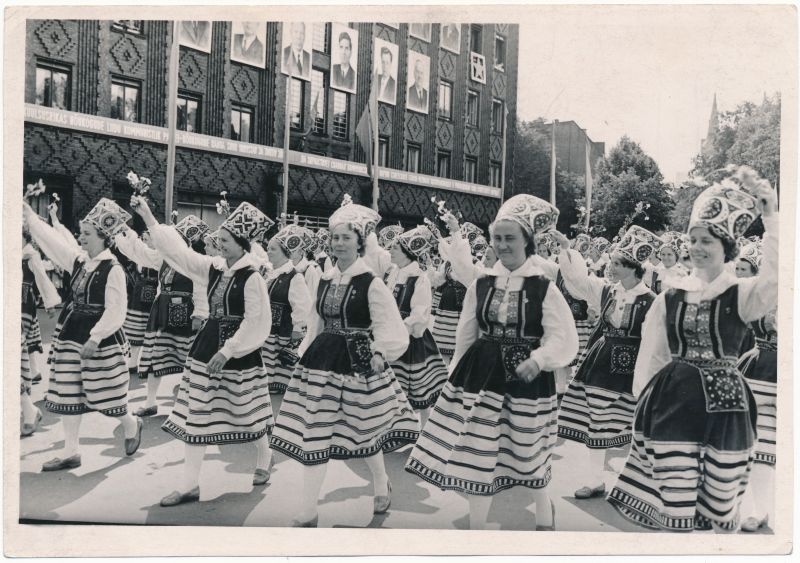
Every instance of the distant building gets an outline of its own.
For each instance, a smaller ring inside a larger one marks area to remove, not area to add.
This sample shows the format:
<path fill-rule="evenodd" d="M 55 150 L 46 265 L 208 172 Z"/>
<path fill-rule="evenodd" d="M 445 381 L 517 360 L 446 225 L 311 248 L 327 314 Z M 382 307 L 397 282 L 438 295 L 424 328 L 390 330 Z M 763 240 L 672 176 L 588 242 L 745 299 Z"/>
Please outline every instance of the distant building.
<path fill-rule="evenodd" d="M 557 121 L 555 129 L 555 143 L 557 166 L 559 170 L 582 176 L 586 173 L 586 147 L 588 142 L 590 149 L 590 162 L 593 176 L 599 161 L 604 157 L 605 149 L 605 142 L 593 142 L 588 136 L 585 129 L 581 128 L 575 121 Z M 552 123 L 547 126 L 552 127 Z"/>

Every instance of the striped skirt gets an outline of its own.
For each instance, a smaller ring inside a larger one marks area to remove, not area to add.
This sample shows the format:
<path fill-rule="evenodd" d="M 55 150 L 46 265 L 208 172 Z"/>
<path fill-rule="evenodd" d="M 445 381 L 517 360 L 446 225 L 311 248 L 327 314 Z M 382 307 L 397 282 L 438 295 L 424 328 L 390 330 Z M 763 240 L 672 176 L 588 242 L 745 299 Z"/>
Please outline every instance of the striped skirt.
<path fill-rule="evenodd" d="M 27 348 L 29 353 L 43 353 L 43 347 L 40 323 L 35 313 L 34 312 L 27 334 Z"/>
<path fill-rule="evenodd" d="M 578 366 L 580 362 L 584 359 L 590 347 L 589 340 L 597 321 L 591 321 L 587 320 L 579 321 L 575 320 L 575 324 L 577 331 L 579 342 L 578 353 L 575 358 L 570 364 L 570 366 Z"/>
<path fill-rule="evenodd" d="M 138 365 L 138 372 L 139 378 L 146 379 L 150 377 L 160 377 L 170 374 L 183 372 L 191 346 L 194 340 L 194 335 L 187 336 L 179 335 L 163 330 L 145 332 Z"/>
<path fill-rule="evenodd" d="M 448 361 L 454 355 L 456 336 L 456 332 L 461 312 L 439 309 L 436 313 L 434 320 L 432 331 L 432 335 L 441 355 L 446 356 Z"/>
<path fill-rule="evenodd" d="M 556 441 L 556 402 L 554 376 L 552 372 L 542 372 L 531 384 L 520 381 L 506 382 L 499 346 L 479 339 L 467 352 L 455 368 L 443 390 L 408 460 L 406 470 L 443 490 L 454 490 L 473 495 L 492 495 L 509 488 L 519 486 L 535 489 L 545 487 L 551 479 L 551 454 Z"/>
<path fill-rule="evenodd" d="M 755 462 L 773 466 L 776 464 L 776 430 L 777 414 L 776 410 L 777 382 L 777 350 L 755 348 L 741 357 L 739 368 L 746 380 L 755 398 L 758 410 L 757 427 L 757 440 L 755 448 Z"/>
<path fill-rule="evenodd" d="M 622 472 L 608 497 L 609 502 L 624 516 L 642 526 L 670 531 L 691 531 L 695 529 L 711 529 L 712 523 L 723 529 L 735 530 L 738 525 L 740 500 L 746 488 L 753 461 L 753 449 L 757 414 L 754 399 L 748 388 L 747 402 L 750 409 L 746 412 L 707 412 L 705 395 L 699 370 L 686 364 L 673 362 L 657 373 L 642 393 L 636 408 L 631 449 Z"/>
<path fill-rule="evenodd" d="M 434 289 L 432 293 L 432 301 L 431 310 L 434 317 L 437 313 L 437 312 L 441 298 L 441 289 Z"/>
<path fill-rule="evenodd" d="M 295 368 L 292 366 L 285 366 L 280 362 L 279 353 L 282 349 L 290 348 L 291 341 L 290 337 L 281 337 L 272 332 L 261 350 L 261 355 L 267 375 L 270 393 L 280 394 L 284 394 L 288 386 Z"/>
<path fill-rule="evenodd" d="M 34 375 L 31 373 L 29 345 L 27 339 L 30 332 L 30 326 L 32 322 L 31 316 L 23 311 L 21 317 L 21 384 L 20 388 L 21 394 L 25 394 L 30 395 L 33 383 L 32 379 Z"/>
<path fill-rule="evenodd" d="M 147 311 L 141 311 L 128 307 L 126 317 L 123 327 L 123 331 L 131 347 L 142 346 L 150 312 L 149 307 Z"/>
<path fill-rule="evenodd" d="M 398 382 L 405 393 L 411 406 L 415 409 L 426 409 L 435 403 L 448 378 L 447 368 L 437 348 L 436 344 L 430 331 L 426 330 L 421 338 L 410 337 L 410 345 L 404 354 L 397 361 L 390 363 Z"/>
<path fill-rule="evenodd" d="M 183 442 L 198 445 L 217 445 L 250 442 L 263 437 L 274 424 L 266 374 L 257 352 L 238 359 L 230 360 L 218 374 L 210 375 L 204 362 L 190 356 L 186 364 L 172 411 L 161 428 Z"/>

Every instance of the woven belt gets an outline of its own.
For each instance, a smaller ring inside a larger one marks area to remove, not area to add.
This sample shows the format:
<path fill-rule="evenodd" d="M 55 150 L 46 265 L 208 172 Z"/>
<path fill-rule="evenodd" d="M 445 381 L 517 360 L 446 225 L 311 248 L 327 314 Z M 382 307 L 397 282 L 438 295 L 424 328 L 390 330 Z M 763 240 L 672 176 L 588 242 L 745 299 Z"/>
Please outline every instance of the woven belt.
<path fill-rule="evenodd" d="M 777 343 L 777 339 L 770 338 L 768 339 L 755 338 L 756 345 L 759 350 L 766 351 L 777 351 L 778 344 Z"/>
<path fill-rule="evenodd" d="M 710 359 L 694 358 L 690 358 L 673 355 L 672 357 L 672 361 L 683 363 L 696 367 L 701 370 L 708 369 L 735 369 L 737 364 L 738 358 L 734 357 L 727 357 Z"/>
<path fill-rule="evenodd" d="M 534 346 L 538 345 L 541 340 L 541 337 L 508 337 L 495 335 L 481 331 L 479 339 L 503 345 L 529 345 L 533 344 Z"/>
<path fill-rule="evenodd" d="M 164 296 L 169 297 L 192 297 L 193 293 L 190 292 L 178 291 L 165 290 L 160 293 Z"/>
<path fill-rule="evenodd" d="M 368 329 L 360 328 L 350 328 L 346 329 L 342 328 L 326 327 L 323 330 L 324 333 L 342 336 L 346 336 L 351 335 L 362 333 L 368 335 L 371 333 Z"/>
<path fill-rule="evenodd" d="M 74 303 L 72 311 L 74 313 L 88 315 L 102 315 L 105 309 L 103 305 L 92 304 L 78 303 Z"/>
<path fill-rule="evenodd" d="M 210 314 L 209 319 L 220 321 L 242 321 L 244 317 L 243 316 L 229 315 L 220 315 Z"/>

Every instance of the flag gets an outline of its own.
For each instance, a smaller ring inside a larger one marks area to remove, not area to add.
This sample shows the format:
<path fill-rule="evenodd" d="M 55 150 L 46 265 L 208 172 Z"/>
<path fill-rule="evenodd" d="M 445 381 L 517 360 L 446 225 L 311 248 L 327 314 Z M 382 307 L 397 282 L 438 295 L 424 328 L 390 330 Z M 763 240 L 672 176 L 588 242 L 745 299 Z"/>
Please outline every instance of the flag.
<path fill-rule="evenodd" d="M 320 95 L 320 91 L 318 91 L 311 106 L 311 114 L 309 122 L 307 129 L 303 133 L 303 140 L 310 134 L 314 127 L 320 112 L 318 107 Z"/>
<path fill-rule="evenodd" d="M 556 206 L 556 178 L 557 162 L 556 155 L 555 134 L 557 121 L 554 119 L 552 127 L 551 150 L 550 188 L 550 201 L 551 205 Z"/>
<path fill-rule="evenodd" d="M 586 211 L 585 218 L 587 231 L 590 224 L 590 218 L 592 199 L 592 194 L 593 182 L 591 166 L 591 144 L 587 136 L 586 140 L 585 159 L 585 196 L 586 201 L 585 203 Z"/>
<path fill-rule="evenodd" d="M 371 178 L 373 174 L 372 166 L 373 154 L 373 148 L 372 143 L 375 132 L 373 130 L 373 114 L 377 113 L 377 109 L 378 73 L 373 75 L 368 102 L 360 118 L 356 127 L 355 133 L 366 155 L 366 161 L 367 173 Z"/>

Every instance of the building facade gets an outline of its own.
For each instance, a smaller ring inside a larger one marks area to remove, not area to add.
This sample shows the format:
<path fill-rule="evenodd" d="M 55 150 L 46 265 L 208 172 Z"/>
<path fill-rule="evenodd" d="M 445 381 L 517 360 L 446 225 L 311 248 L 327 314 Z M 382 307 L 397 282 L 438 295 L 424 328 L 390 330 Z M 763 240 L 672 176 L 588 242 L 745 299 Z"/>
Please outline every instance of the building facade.
<path fill-rule="evenodd" d="M 180 36 L 174 206 L 181 216 L 194 212 L 212 225 L 221 222 L 214 208 L 223 190 L 233 206 L 247 200 L 274 217 L 283 208 L 281 179 L 285 126 L 290 128 L 288 210 L 314 221 L 326 219 L 347 192 L 359 203 L 371 205 L 371 181 L 365 165 L 366 156 L 355 130 L 368 101 L 372 82 L 379 85 L 379 211 L 387 222 L 415 223 L 436 213 L 432 197 L 460 210 L 464 219 L 486 226 L 499 208 L 503 186 L 509 192 L 515 134 L 518 44 L 518 26 L 507 24 L 301 23 L 255 22 L 182 22 L 123 20 L 28 20 L 26 50 L 24 173 L 26 185 L 42 177 L 50 193 L 59 193 L 64 221 L 72 228 L 100 197 L 109 197 L 126 206 L 131 193 L 125 177 L 130 169 L 154 181 L 150 198 L 156 210 L 164 217 L 167 147 L 169 57 L 175 28 Z M 370 80 L 374 72 L 387 78 Z M 393 96 L 383 95 L 391 83 Z"/>
<path fill-rule="evenodd" d="M 575 121 L 557 121 L 555 128 L 555 147 L 557 168 L 579 176 L 585 176 L 586 168 L 586 155 L 587 145 L 589 149 L 589 161 L 594 176 L 597 164 L 605 155 L 605 142 L 593 142 L 588 136 L 586 130 L 581 128 Z"/>

